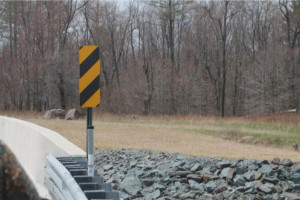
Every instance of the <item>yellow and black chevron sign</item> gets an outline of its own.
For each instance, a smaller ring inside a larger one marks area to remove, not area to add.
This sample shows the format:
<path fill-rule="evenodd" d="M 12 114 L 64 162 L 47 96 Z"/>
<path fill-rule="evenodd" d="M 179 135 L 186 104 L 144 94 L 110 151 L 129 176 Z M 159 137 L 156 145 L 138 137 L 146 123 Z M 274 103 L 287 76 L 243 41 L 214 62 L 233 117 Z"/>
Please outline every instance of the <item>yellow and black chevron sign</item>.
<path fill-rule="evenodd" d="M 99 47 L 97 46 L 82 46 L 79 51 L 80 76 L 79 84 L 80 102 L 80 106 L 83 107 L 87 108 L 98 107 L 100 103 L 100 89 L 99 82 L 100 70 Z"/>

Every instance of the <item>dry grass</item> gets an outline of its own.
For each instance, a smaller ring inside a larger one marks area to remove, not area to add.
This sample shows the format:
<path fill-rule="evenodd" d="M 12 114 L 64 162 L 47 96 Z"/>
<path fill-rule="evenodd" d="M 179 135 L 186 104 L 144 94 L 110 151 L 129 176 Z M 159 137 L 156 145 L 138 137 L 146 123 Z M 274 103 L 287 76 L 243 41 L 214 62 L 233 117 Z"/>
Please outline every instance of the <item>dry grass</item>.
<path fill-rule="evenodd" d="M 254 123 L 264 123 L 280 125 L 293 125 L 300 126 L 300 113 L 280 113 L 271 115 L 257 116 L 235 117 L 225 117 L 225 118 L 214 116 L 209 116 L 187 115 L 175 115 L 171 116 L 167 115 L 151 115 L 147 116 L 133 115 L 125 115 L 105 113 L 95 112 L 95 118 L 107 121 L 115 121 L 119 120 L 130 121 L 136 120 L 151 122 L 180 122 L 180 123 L 184 122 L 193 124 L 194 123 L 224 123 L 229 124 L 240 123 L 244 124 L 245 123 L 249 124 Z"/>
<path fill-rule="evenodd" d="M 284 158 L 300 161 L 300 154 L 288 148 L 279 148 L 242 144 L 197 132 L 185 130 L 192 130 L 196 128 L 202 128 L 208 124 L 217 124 L 221 123 L 226 125 L 244 123 L 252 123 L 262 119 L 248 118 L 227 118 L 223 119 L 214 117 L 180 116 L 146 116 L 124 115 L 125 116 L 105 114 L 100 115 L 96 113 L 94 117 L 95 135 L 95 146 L 96 150 L 129 148 L 136 149 L 147 149 L 156 151 L 177 152 L 189 155 L 217 157 L 237 159 L 239 158 L 262 159 L 271 159 L 275 157 Z M 85 132 L 86 120 L 81 120 L 70 121 L 64 120 L 45 120 L 41 118 L 42 113 L 31 114 L 23 114 L 15 113 L 10 116 L 17 116 L 20 118 L 56 131 L 83 149 L 85 149 Z M 219 129 L 221 128 L 212 126 L 211 128 Z M 266 117 L 266 121 L 271 120 Z M 294 125 L 294 122 L 288 121 Z M 284 123 L 282 119 L 280 123 Z"/>
<path fill-rule="evenodd" d="M 195 129 L 200 130 L 205 126 L 211 129 L 222 130 L 222 127 L 216 126 L 220 124 L 226 125 L 225 129 L 232 124 L 238 125 L 256 123 L 262 121 L 271 124 L 276 122 L 276 125 L 285 124 L 299 126 L 299 121 L 292 120 L 292 118 L 299 119 L 299 115 L 279 117 L 268 116 L 253 118 L 225 118 L 189 116 L 151 116 L 119 115 L 101 114 L 96 113 L 94 116 L 95 136 L 95 146 L 96 150 L 129 148 L 136 149 L 145 149 L 157 151 L 173 152 L 177 152 L 189 155 L 217 157 L 237 159 L 239 158 L 262 159 L 271 159 L 275 157 L 284 158 L 289 158 L 296 161 L 300 161 L 300 153 L 294 151 L 290 148 L 278 148 L 246 144 L 242 144 L 232 141 L 226 140 L 207 134 L 201 134 L 201 131 L 192 131 Z M 86 139 L 85 133 L 86 121 L 82 120 L 69 121 L 65 120 L 46 120 L 41 118 L 42 113 L 9 113 L 9 116 L 17 117 L 56 131 L 83 149 L 85 149 Z"/>

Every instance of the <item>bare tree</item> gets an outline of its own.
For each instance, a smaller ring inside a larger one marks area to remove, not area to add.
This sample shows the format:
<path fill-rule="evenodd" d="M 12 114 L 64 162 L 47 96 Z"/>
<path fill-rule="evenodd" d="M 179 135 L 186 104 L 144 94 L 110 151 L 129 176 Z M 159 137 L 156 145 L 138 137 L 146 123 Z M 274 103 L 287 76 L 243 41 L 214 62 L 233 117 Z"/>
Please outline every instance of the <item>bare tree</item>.
<path fill-rule="evenodd" d="M 217 21 L 220 35 L 222 43 L 222 57 L 221 78 L 221 100 L 220 104 L 221 112 L 221 116 L 224 117 L 225 115 L 225 105 L 226 85 L 226 76 L 227 56 L 227 41 L 230 29 L 228 31 L 229 27 L 230 19 L 237 13 L 229 10 L 229 5 L 230 1 L 226 0 L 225 2 L 224 0 L 224 4 L 222 16 L 223 17 L 219 17 L 213 16 L 211 8 L 209 8 L 205 7 L 205 8 L 209 14 L 210 18 L 216 21 Z"/>
<path fill-rule="evenodd" d="M 290 104 L 290 108 L 298 108 L 298 110 L 300 105 L 299 92 L 300 89 L 299 84 L 299 72 L 300 74 L 299 66 L 299 62 L 300 62 L 299 58 L 297 54 L 296 46 L 299 47 L 300 43 L 299 44 L 300 32 L 300 16 L 299 12 L 300 6 L 299 2 L 295 1 L 281 0 L 279 1 L 280 9 L 280 10 L 283 15 L 285 19 L 285 23 L 286 27 L 285 29 L 287 37 L 287 41 L 291 51 L 289 58 L 289 65 L 288 70 L 290 75 L 289 79 L 290 81 L 290 85 L 289 89 L 291 92 Z"/>

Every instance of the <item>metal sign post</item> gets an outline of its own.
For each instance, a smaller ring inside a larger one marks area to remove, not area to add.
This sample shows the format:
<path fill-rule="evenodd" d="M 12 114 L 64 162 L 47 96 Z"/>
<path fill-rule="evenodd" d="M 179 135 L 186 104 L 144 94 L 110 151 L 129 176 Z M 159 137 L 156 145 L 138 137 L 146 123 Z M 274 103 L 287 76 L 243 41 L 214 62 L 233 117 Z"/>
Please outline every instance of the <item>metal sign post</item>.
<path fill-rule="evenodd" d="M 93 176 L 94 174 L 94 133 L 93 135 L 94 128 L 92 124 L 92 108 L 87 108 L 87 150 L 88 168 L 87 175 L 89 176 Z"/>
<path fill-rule="evenodd" d="M 88 160 L 87 165 L 87 176 L 94 176 L 94 128 L 92 124 L 92 108 L 100 106 L 100 90 L 99 81 L 100 71 L 99 46 L 82 46 L 79 51 L 80 76 L 79 84 L 80 100 L 80 106 L 87 109 L 87 135 L 86 139 L 87 141 L 86 145 L 87 159 Z"/>

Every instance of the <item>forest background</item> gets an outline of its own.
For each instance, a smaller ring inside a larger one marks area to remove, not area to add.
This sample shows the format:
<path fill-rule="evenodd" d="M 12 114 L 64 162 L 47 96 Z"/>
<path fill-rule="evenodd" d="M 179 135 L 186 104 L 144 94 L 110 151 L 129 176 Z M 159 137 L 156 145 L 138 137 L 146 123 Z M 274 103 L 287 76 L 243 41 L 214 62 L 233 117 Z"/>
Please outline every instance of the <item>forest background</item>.
<path fill-rule="evenodd" d="M 300 101 L 300 1 L 200 1 L 186 0 L 142 1 L 129 1 L 121 5 L 116 1 L 0 1 L 0 110 L 17 110 L 40 111 L 55 108 L 79 108 L 79 96 L 78 85 L 79 75 L 78 52 L 81 45 L 100 45 L 101 71 L 100 82 L 101 92 L 101 110 L 109 113 L 160 114 L 186 114 L 232 116 L 240 116 L 276 113 L 292 109 L 299 109 Z"/>

